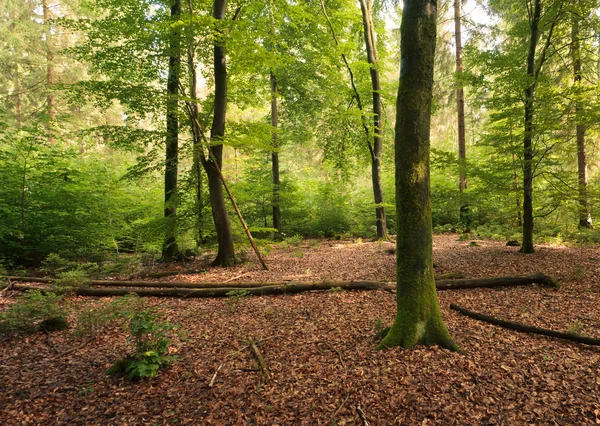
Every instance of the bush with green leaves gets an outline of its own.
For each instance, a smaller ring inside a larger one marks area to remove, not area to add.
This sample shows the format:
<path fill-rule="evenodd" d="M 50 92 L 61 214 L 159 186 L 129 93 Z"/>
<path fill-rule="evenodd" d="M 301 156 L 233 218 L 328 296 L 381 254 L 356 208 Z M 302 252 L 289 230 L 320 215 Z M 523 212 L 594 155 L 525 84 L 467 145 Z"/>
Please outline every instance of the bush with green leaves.
<path fill-rule="evenodd" d="M 110 375 L 123 375 L 129 380 L 154 377 L 158 374 L 159 369 L 171 365 L 175 358 L 168 353 L 173 334 L 180 327 L 160 318 L 163 316 L 150 309 L 135 314 L 129 321 L 129 327 L 130 335 L 127 340 L 134 348 L 134 353 L 112 365 L 106 372 Z"/>
<path fill-rule="evenodd" d="M 41 329 L 46 331 L 50 331 L 67 328 L 68 324 L 67 320 L 68 310 L 64 304 L 61 296 L 51 292 L 44 293 L 38 290 L 29 290 L 19 297 L 18 301 L 10 307 L 4 312 L 0 313 L 0 333 L 10 333 L 22 331 L 33 331 Z"/>

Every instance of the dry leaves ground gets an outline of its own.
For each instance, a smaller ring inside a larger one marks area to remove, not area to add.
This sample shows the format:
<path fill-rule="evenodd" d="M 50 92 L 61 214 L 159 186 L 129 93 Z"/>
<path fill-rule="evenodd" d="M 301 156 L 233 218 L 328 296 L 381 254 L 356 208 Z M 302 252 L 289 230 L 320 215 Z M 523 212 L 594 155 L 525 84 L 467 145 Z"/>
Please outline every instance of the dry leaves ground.
<path fill-rule="evenodd" d="M 561 291 L 533 286 L 499 289 L 441 291 L 439 295 L 444 317 L 452 335 L 467 354 L 453 353 L 436 348 L 374 352 L 374 325 L 380 318 L 385 325 L 392 321 L 395 309 L 394 295 L 383 291 L 359 292 L 313 292 L 290 296 L 252 297 L 235 303 L 226 299 L 152 299 L 148 300 L 188 330 L 188 338 L 178 349 L 179 362 L 156 378 L 134 384 L 104 375 L 104 370 L 126 352 L 125 335 L 118 329 L 108 332 L 77 352 L 56 360 L 43 333 L 0 340 L 0 425 L 124 425 L 181 424 L 204 425 L 248 424 L 265 425 L 362 425 L 361 410 L 370 424 L 511 425 L 571 425 L 600 424 L 600 349 L 506 330 L 466 318 L 448 309 L 450 303 L 504 319 L 565 331 L 576 324 L 591 336 L 600 337 L 600 247 L 589 248 L 540 245 L 534 255 L 523 255 L 499 242 L 482 241 L 477 247 L 458 241 L 456 235 L 436 236 L 434 252 L 437 273 L 460 272 L 470 278 L 545 272 L 562 281 Z M 374 243 L 323 242 L 317 247 L 306 246 L 272 251 L 266 259 L 271 269 L 268 273 L 249 263 L 229 270 L 215 269 L 195 276 L 177 276 L 172 280 L 209 281 L 241 280 L 267 281 L 341 279 L 394 280 L 394 257 L 387 252 L 391 245 Z M 265 384 L 247 345 L 249 335 L 256 339 L 270 369 L 272 380 Z M 52 344 L 63 351 L 81 342 L 68 331 L 51 334 Z M 102 303 L 106 301 L 74 298 L 75 303 Z M 217 368 L 224 363 L 210 388 L 209 384 Z"/>

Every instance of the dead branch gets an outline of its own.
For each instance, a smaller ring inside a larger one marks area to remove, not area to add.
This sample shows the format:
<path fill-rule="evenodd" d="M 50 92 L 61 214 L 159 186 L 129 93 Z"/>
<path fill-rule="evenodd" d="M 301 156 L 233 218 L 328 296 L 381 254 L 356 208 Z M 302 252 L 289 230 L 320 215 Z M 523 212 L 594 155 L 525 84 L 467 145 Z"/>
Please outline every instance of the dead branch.
<path fill-rule="evenodd" d="M 219 366 L 213 375 L 211 380 L 208 386 L 211 387 L 213 387 L 215 381 L 218 373 L 222 368 L 224 365 L 223 363 L 219 365 Z"/>
<path fill-rule="evenodd" d="M 57 359 L 63 357 L 79 350 L 86 346 L 97 338 L 94 336 L 84 342 L 80 345 L 74 348 L 72 348 L 64 352 L 58 354 L 52 359 Z"/>
<path fill-rule="evenodd" d="M 271 377 L 266 363 L 262 354 L 258 348 L 253 338 L 249 335 L 248 339 L 251 348 L 258 362 L 260 368 L 263 374 L 263 378 L 267 383 Z"/>
<path fill-rule="evenodd" d="M 518 323 L 501 320 L 485 315 L 468 310 L 451 303 L 450 308 L 468 317 L 505 328 L 521 332 L 544 335 L 550 337 L 558 338 L 579 343 L 591 345 L 600 346 L 600 339 L 598 339 L 561 332 Z"/>
<path fill-rule="evenodd" d="M 360 403 L 358 403 L 356 407 L 356 410 L 363 424 L 363 426 L 368 426 L 370 425 L 366 418 L 365 414 L 360 405 Z"/>
<path fill-rule="evenodd" d="M 331 417 L 330 421 L 327 423 L 332 424 L 334 423 L 334 420 L 338 414 L 348 401 L 350 395 L 348 392 L 348 394 L 341 404 L 333 414 Z"/>
<path fill-rule="evenodd" d="M 0 294 L 4 294 L 4 293 L 9 291 L 13 288 L 14 282 L 15 281 L 11 280 L 11 277 L 7 277 L 8 283 L 7 287 L 3 288 L 5 289 L 0 290 Z"/>

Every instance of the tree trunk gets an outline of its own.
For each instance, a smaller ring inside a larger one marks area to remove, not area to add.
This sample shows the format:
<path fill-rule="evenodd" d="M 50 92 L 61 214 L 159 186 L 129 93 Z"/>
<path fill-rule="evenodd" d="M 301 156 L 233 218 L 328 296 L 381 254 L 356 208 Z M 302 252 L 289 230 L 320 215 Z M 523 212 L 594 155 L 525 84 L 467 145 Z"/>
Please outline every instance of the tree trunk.
<path fill-rule="evenodd" d="M 180 53 L 181 33 L 180 28 L 176 27 L 171 30 L 169 45 L 169 62 L 167 88 L 166 139 L 165 182 L 164 190 L 165 198 L 164 214 L 166 229 L 162 250 L 162 260 L 167 261 L 174 261 L 179 254 L 177 243 L 177 222 L 176 218 L 177 202 L 178 156 L 178 135 L 179 131 L 178 112 L 178 96 L 181 64 Z M 171 6 L 171 20 L 178 20 L 181 13 L 181 0 L 174 0 Z"/>
<path fill-rule="evenodd" d="M 215 32 L 214 53 L 214 71 L 215 89 L 214 112 L 210 136 L 211 144 L 209 151 L 209 157 L 203 163 L 208 179 L 208 184 L 213 218 L 216 230 L 218 242 L 218 251 L 216 259 L 212 262 L 212 266 L 221 266 L 225 267 L 232 266 L 236 263 L 232 232 L 231 226 L 224 199 L 223 188 L 219 172 L 222 168 L 223 146 L 221 142 L 224 136 L 227 99 L 227 82 L 225 41 L 223 32 L 218 30 Z M 214 0 L 213 18 L 224 21 L 227 0 Z"/>
<path fill-rule="evenodd" d="M 116 280 L 91 280 L 90 285 L 106 287 L 170 288 L 184 288 L 207 289 L 219 288 L 238 289 L 265 287 L 300 287 L 304 286 L 308 289 L 324 289 L 339 288 L 349 290 L 367 290 L 379 288 L 389 290 L 395 289 L 394 283 L 388 282 L 364 281 L 333 281 L 311 282 L 230 282 L 212 282 L 140 281 L 128 280 L 124 281 Z M 436 289 L 441 290 L 506 287 L 534 284 L 540 284 L 556 288 L 560 287 L 559 283 L 550 276 L 540 273 L 530 275 L 497 277 L 493 278 L 459 279 L 439 279 L 435 281 Z M 13 281 L 51 283 L 56 280 L 52 278 L 11 276 L 0 276 L 4 278 Z"/>
<path fill-rule="evenodd" d="M 379 349 L 396 346 L 411 348 L 418 344 L 437 345 L 454 350 L 459 349 L 451 337 L 442 319 L 436 292 L 432 255 L 432 226 L 429 169 L 430 137 L 430 121 L 436 36 L 437 2 L 433 0 L 405 0 L 402 16 L 401 33 L 401 60 L 400 85 L 398 94 L 395 145 L 397 237 L 396 263 L 397 311 L 395 320 L 389 332 L 379 345 Z"/>
<path fill-rule="evenodd" d="M 92 280 L 90 284 L 108 288 L 74 288 L 73 292 L 78 295 L 95 296 L 99 297 L 124 295 L 134 292 L 140 296 L 212 298 L 229 296 L 234 292 L 257 296 L 266 295 L 292 294 L 309 291 L 338 290 L 380 290 L 393 291 L 396 287 L 394 283 L 370 281 L 334 281 L 312 282 L 262 283 L 202 283 L 178 282 L 110 281 Z M 557 288 L 558 284 L 551 277 L 541 274 L 527 276 L 505 277 L 481 279 L 439 280 L 435 284 L 439 290 L 448 290 L 482 288 L 509 287 L 536 283 Z M 10 277 L 11 281 L 45 282 L 50 284 L 54 279 L 27 277 Z M 36 289 L 44 291 L 52 291 L 48 288 L 26 285 L 13 285 L 13 290 L 22 291 Z M 110 288 L 112 287 L 126 287 L 124 288 Z"/>
<path fill-rule="evenodd" d="M 272 141 L 272 182 L 273 186 L 272 199 L 272 206 L 273 228 L 277 229 L 278 232 L 281 233 L 281 220 L 280 199 L 280 195 L 279 191 L 280 187 L 280 180 L 279 163 L 278 150 L 279 146 L 278 141 L 278 114 L 277 91 L 277 79 L 272 69 L 270 72 L 271 94 L 271 124 L 273 128 Z"/>
<path fill-rule="evenodd" d="M 576 12 L 572 12 L 572 45 L 571 43 L 573 65 L 575 94 L 576 98 L 575 105 L 576 132 L 578 159 L 578 190 L 579 212 L 579 227 L 584 228 L 592 228 L 592 221 L 588 193 L 587 160 L 586 146 L 585 141 L 586 125 L 582 123 L 583 108 L 580 91 L 582 80 L 582 75 L 581 54 L 579 36 L 579 18 Z"/>
<path fill-rule="evenodd" d="M 377 221 L 376 226 L 378 239 L 383 239 L 387 238 L 387 225 L 385 209 L 382 205 L 384 201 L 381 177 L 381 160 L 383 144 L 382 133 L 382 118 L 381 89 L 378 65 L 378 58 L 372 18 L 372 9 L 370 5 L 367 5 L 366 0 L 360 0 L 367 57 L 370 67 L 370 72 L 372 89 L 373 109 L 373 144 L 370 150 L 372 167 L 372 180 L 374 199 L 376 206 L 376 217 Z"/>
<path fill-rule="evenodd" d="M 524 152 L 523 175 L 523 189 L 524 193 L 523 202 L 523 243 L 520 251 L 524 253 L 534 253 L 533 234 L 534 225 L 533 220 L 533 130 L 534 105 L 536 78 L 535 65 L 536 49 L 539 36 L 539 24 L 541 13 L 541 0 L 535 0 L 534 10 L 530 25 L 531 30 L 529 48 L 527 60 L 527 75 L 530 81 L 529 85 L 525 90 L 525 103 Z"/>
<path fill-rule="evenodd" d="M 51 44 L 52 34 L 51 26 L 50 22 L 51 16 L 50 4 L 49 0 L 43 0 L 42 4 L 44 25 L 45 25 L 46 51 L 47 62 L 46 65 L 46 85 L 48 93 L 47 96 L 47 110 L 47 139 L 50 144 L 54 144 L 55 142 L 53 130 L 53 124 L 55 120 L 55 97 L 52 90 L 55 82 L 55 73 L 53 61 L 54 57 Z"/>
<path fill-rule="evenodd" d="M 457 106 L 458 140 L 459 162 L 459 188 L 461 196 L 460 217 L 460 221 L 465 227 L 466 232 L 470 232 L 470 210 L 464 194 L 467 186 L 466 169 L 466 147 L 465 124 L 465 112 L 464 91 L 462 85 L 459 84 L 456 90 Z M 456 49 L 456 73 L 459 77 L 463 70 L 462 55 L 463 48 L 462 44 L 461 25 L 461 0 L 454 0 L 455 41 Z"/>

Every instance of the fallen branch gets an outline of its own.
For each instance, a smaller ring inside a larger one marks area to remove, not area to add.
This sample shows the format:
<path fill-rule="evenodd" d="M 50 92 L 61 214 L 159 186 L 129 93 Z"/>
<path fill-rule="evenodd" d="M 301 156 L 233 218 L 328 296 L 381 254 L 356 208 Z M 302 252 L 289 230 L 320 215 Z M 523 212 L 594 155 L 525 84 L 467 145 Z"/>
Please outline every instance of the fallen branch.
<path fill-rule="evenodd" d="M 348 400 L 350 396 L 349 392 L 348 394 L 341 404 L 333 414 L 331 417 L 331 419 L 329 422 L 329 424 L 334 424 L 334 421 L 336 417 L 343 407 L 344 407 Z"/>
<path fill-rule="evenodd" d="M 480 288 L 487 288 L 513 286 L 526 285 L 535 283 L 552 287 L 559 288 L 560 284 L 550 276 L 540 273 L 520 276 L 509 276 L 494 278 L 470 279 L 436 280 L 436 287 L 438 290 L 455 289 Z"/>
<path fill-rule="evenodd" d="M 248 337 L 249 344 L 258 362 L 260 368 L 263 374 L 263 379 L 267 382 L 271 379 L 270 374 L 266 363 L 262 354 L 257 347 L 256 343 L 252 337 Z"/>
<path fill-rule="evenodd" d="M 361 420 L 363 424 L 363 426 L 369 426 L 369 422 L 367 420 L 365 414 L 362 409 L 360 405 L 360 403 L 358 403 L 356 407 L 356 411 L 357 411 Z"/>
<path fill-rule="evenodd" d="M 215 381 L 218 373 L 222 368 L 225 365 L 221 363 L 213 375 L 211 380 L 208 386 L 211 387 L 213 387 Z"/>
<path fill-rule="evenodd" d="M 8 283 L 7 287 L 6 287 L 0 291 L 0 294 L 2 294 L 9 291 L 13 288 L 14 285 L 14 281 L 10 279 L 12 278 L 11 277 L 7 277 Z"/>
<path fill-rule="evenodd" d="M 590 345 L 600 346 L 600 339 L 597 339 L 583 336 L 546 329 L 498 319 L 468 310 L 451 303 L 450 308 L 468 317 L 505 328 L 521 332 L 537 334 Z"/>
<path fill-rule="evenodd" d="M 95 335 L 84 342 L 80 345 L 74 348 L 72 348 L 64 352 L 58 354 L 52 359 L 57 359 L 70 354 L 77 351 L 81 349 L 96 339 Z"/>

